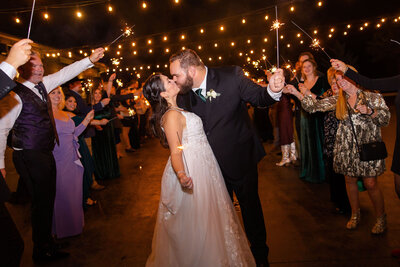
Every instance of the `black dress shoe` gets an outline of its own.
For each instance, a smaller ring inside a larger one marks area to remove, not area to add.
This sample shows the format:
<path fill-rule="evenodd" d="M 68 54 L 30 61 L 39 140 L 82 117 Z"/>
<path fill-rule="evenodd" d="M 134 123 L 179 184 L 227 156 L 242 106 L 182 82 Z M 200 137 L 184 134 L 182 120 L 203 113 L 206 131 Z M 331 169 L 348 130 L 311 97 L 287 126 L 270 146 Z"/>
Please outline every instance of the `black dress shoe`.
<path fill-rule="evenodd" d="M 66 258 L 70 255 L 69 253 L 61 251 L 57 249 L 51 249 L 53 250 L 41 251 L 34 251 L 32 256 L 33 260 L 37 262 L 46 261 L 53 261 Z"/>

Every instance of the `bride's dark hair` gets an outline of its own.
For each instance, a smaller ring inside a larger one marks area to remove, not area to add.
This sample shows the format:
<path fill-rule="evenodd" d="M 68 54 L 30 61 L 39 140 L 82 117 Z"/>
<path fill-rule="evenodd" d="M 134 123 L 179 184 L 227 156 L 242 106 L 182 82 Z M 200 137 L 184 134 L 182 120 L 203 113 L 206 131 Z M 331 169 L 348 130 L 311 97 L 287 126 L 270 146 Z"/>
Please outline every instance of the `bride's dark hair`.
<path fill-rule="evenodd" d="M 143 87 L 143 94 L 150 104 L 152 108 L 153 113 L 150 122 L 151 127 L 156 137 L 160 139 L 160 142 L 163 147 L 168 148 L 168 143 L 164 132 L 161 127 L 161 120 L 166 111 L 169 109 L 167 101 L 159 94 L 165 90 L 163 83 L 161 79 L 161 73 L 156 73 L 148 77 Z"/>

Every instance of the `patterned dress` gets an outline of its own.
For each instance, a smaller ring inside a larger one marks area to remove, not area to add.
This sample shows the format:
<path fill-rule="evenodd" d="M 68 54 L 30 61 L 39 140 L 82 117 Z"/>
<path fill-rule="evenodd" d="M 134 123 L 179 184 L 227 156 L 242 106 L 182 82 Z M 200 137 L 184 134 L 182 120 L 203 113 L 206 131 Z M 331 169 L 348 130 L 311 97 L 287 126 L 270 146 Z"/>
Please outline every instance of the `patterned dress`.
<path fill-rule="evenodd" d="M 385 160 L 364 161 L 360 161 L 359 155 L 354 135 L 351 127 L 350 120 L 346 119 L 339 122 L 334 148 L 334 159 L 333 163 L 335 172 L 352 177 L 373 177 L 381 175 L 385 170 Z M 356 104 L 365 101 L 368 106 L 374 109 L 377 114 L 374 118 L 371 116 L 357 113 L 353 107 L 348 106 L 349 113 L 353 122 L 358 143 L 363 144 L 382 140 L 380 128 L 388 125 L 390 118 L 390 112 L 383 98 L 380 94 L 358 90 Z M 320 100 L 316 100 L 309 96 L 305 96 L 302 101 L 302 107 L 309 112 L 328 111 L 336 110 L 335 109 L 338 96 L 333 96 Z"/>

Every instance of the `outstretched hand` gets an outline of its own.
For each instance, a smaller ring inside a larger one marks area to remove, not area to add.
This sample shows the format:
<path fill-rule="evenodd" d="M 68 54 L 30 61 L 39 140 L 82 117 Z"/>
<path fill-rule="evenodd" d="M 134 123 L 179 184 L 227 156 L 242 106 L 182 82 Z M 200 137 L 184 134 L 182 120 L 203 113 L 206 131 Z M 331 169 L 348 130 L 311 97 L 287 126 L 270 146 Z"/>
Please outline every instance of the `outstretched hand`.
<path fill-rule="evenodd" d="M 269 86 L 272 92 L 278 93 L 278 92 L 282 91 L 283 88 L 285 84 L 285 80 L 282 69 L 277 69 L 271 77 L 270 76 L 269 82 Z"/>
<path fill-rule="evenodd" d="M 104 50 L 105 52 L 104 48 L 98 48 L 96 49 L 95 49 L 93 53 L 89 56 L 90 61 L 93 63 L 97 62 L 98 61 L 102 58 L 104 57 Z"/>
<path fill-rule="evenodd" d="M 347 71 L 347 65 L 343 62 L 339 60 L 335 59 L 331 59 L 330 61 L 332 66 L 335 70 L 340 71 L 344 73 Z"/>
<path fill-rule="evenodd" d="M 33 43 L 33 41 L 29 39 L 22 39 L 16 43 L 12 46 L 8 55 L 5 61 L 16 69 L 20 66 L 24 64 L 30 59 L 31 51 L 31 45 L 29 44 Z"/>

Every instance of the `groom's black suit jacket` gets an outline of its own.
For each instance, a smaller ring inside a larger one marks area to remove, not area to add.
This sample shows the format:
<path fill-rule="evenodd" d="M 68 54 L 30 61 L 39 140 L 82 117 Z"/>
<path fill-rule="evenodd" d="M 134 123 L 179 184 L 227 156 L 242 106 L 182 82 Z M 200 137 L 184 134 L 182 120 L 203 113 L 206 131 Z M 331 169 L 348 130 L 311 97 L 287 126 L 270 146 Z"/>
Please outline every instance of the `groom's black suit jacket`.
<path fill-rule="evenodd" d="M 246 103 L 250 103 L 254 106 L 268 106 L 276 102 L 268 93 L 266 88 L 256 84 L 246 77 L 245 77 L 242 68 L 235 66 L 215 68 L 208 68 L 206 92 L 213 90 L 221 95 L 214 98 L 207 98 L 206 104 L 192 91 L 185 95 L 179 95 L 178 100 L 178 105 L 183 108 L 196 114 L 201 117 L 206 135 L 215 155 L 226 180 L 230 183 L 237 184 L 242 184 L 246 173 L 260 161 L 265 155 L 265 151 L 253 127 L 248 114 Z"/>

